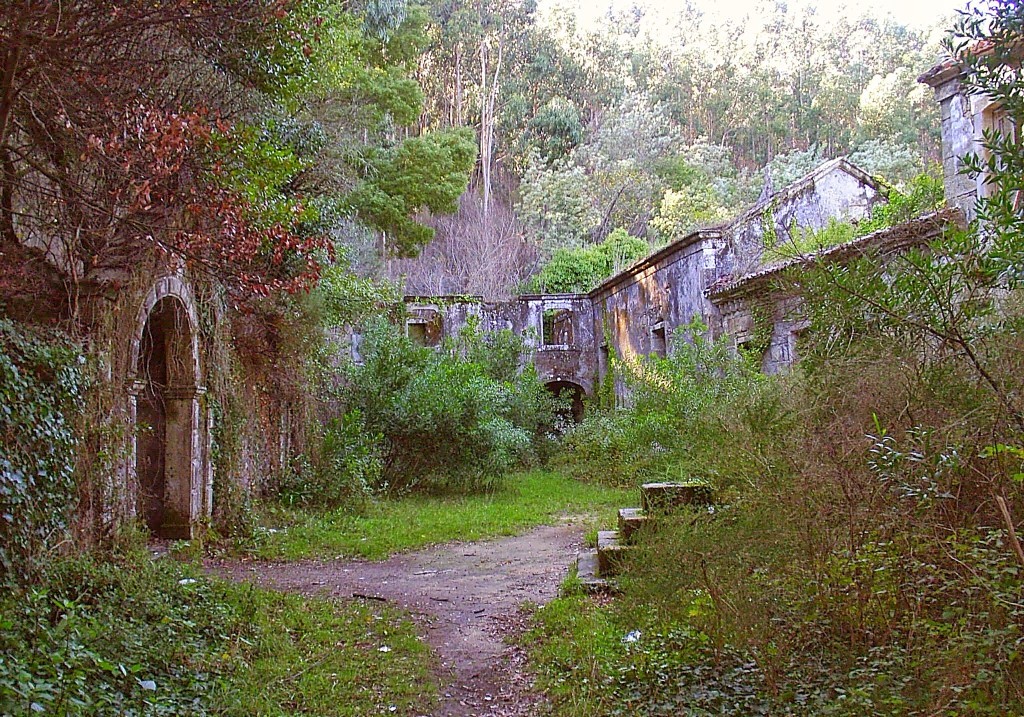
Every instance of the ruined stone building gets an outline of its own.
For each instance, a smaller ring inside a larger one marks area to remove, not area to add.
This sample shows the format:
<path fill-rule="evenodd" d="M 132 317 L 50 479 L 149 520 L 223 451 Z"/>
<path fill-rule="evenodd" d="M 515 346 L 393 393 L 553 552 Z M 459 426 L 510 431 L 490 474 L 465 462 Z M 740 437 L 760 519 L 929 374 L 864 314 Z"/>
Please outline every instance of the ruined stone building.
<path fill-rule="evenodd" d="M 540 379 L 553 390 L 574 395 L 577 418 L 582 412 L 582 397 L 592 396 L 609 374 L 613 357 L 626 363 L 648 354 L 667 355 L 676 330 L 699 317 L 713 336 L 729 336 L 736 346 L 757 342 L 765 372 L 778 371 L 796 360 L 796 341 L 803 327 L 794 308 L 800 297 L 777 294 L 771 279 L 795 262 L 766 261 L 766 247 L 787 243 L 794 228 L 820 230 L 833 219 L 857 221 L 867 216 L 876 202 L 883 201 L 879 187 L 865 172 L 838 158 L 761 201 L 725 225 L 692 231 L 582 295 L 525 295 L 503 303 L 484 302 L 480 297 L 407 297 L 406 331 L 418 341 L 432 346 L 457 333 L 475 315 L 484 331 L 510 330 L 526 337 Z M 216 306 L 198 306 L 196 284 L 182 270 L 165 265 L 113 301 L 117 327 L 106 348 L 114 393 L 110 407 L 126 430 L 124 460 L 108 489 L 108 508 L 113 514 L 140 515 L 157 534 L 187 538 L 213 511 L 217 420 L 226 420 L 228 398 L 212 387 L 218 350 Z M 960 157 L 977 148 L 983 130 L 1006 122 L 999 108 L 962 92 L 959 67 L 947 62 L 924 76 L 942 106 L 943 163 L 948 210 L 826 250 L 823 258 L 842 261 L 872 247 L 894 252 L 937 235 L 945 225 L 972 216 L 975 198 L 986 191 L 984 184 L 961 173 Z M 252 429 L 236 448 L 234 481 L 281 459 L 287 454 L 287 429 L 281 415 L 255 409 L 268 398 L 250 397 Z M 615 385 L 616 397 L 625 398 L 625 385 Z"/>
<path fill-rule="evenodd" d="M 481 297 L 406 297 L 408 335 L 429 346 L 457 333 L 470 316 L 478 317 L 483 331 L 508 329 L 525 337 L 540 379 L 554 391 L 571 390 L 576 398 L 576 414 L 582 410 L 581 397 L 592 395 L 611 370 L 612 356 L 628 364 L 643 355 L 667 355 L 675 331 L 697 318 L 707 326 L 711 337 L 729 336 L 736 347 L 745 345 L 763 351 L 762 368 L 767 372 L 778 372 L 796 360 L 797 337 L 805 327 L 797 310 L 801 297 L 778 292 L 774 278 L 804 260 L 768 261 L 765 250 L 789 242 L 793 230 L 821 230 L 832 220 L 855 222 L 868 216 L 874 203 L 884 201 L 878 185 L 865 173 L 842 158 L 823 163 L 809 175 L 756 204 L 728 224 L 692 232 L 610 278 L 587 294 L 524 295 L 507 302 L 484 302 Z M 987 191 L 983 178 L 973 179 L 962 172 L 962 156 L 979 150 L 984 129 L 1005 129 L 1006 113 L 984 98 L 966 95 L 961 84 L 962 70 L 959 64 L 947 61 L 919 79 L 933 87 L 942 109 L 943 172 L 948 209 L 817 253 L 817 260 L 846 261 L 867 251 L 897 252 L 937 237 L 946 226 L 973 216 L 975 200 Z M 626 388 L 618 379 L 615 386 L 616 399 L 624 400 Z"/>
<path fill-rule="evenodd" d="M 831 219 L 856 221 L 869 215 L 872 205 L 882 199 L 878 186 L 868 175 L 841 158 L 823 164 L 806 177 L 757 203 L 729 224 L 694 231 L 603 282 L 587 294 L 524 295 L 507 302 L 484 302 L 480 297 L 407 297 L 407 331 L 412 338 L 432 346 L 457 333 L 471 315 L 477 317 L 484 332 L 508 329 L 525 337 L 540 379 L 554 391 L 570 390 L 578 397 L 591 396 L 610 371 L 612 357 L 628 363 L 648 354 L 666 356 L 675 330 L 699 318 L 715 337 L 728 333 L 739 345 L 750 340 L 752 329 L 740 292 L 719 292 L 762 270 L 766 246 L 787 242 L 795 228 L 822 230 Z M 780 320 L 772 335 L 764 360 L 764 370 L 773 371 L 792 361 L 796 328 Z M 625 387 L 621 383 L 615 388 L 618 398 L 624 398 Z"/>
<path fill-rule="evenodd" d="M 801 323 L 792 309 L 800 297 L 775 295 L 771 279 L 787 265 L 766 261 L 765 247 L 787 241 L 793 228 L 822 229 L 832 219 L 857 221 L 883 198 L 874 180 L 841 158 L 823 164 L 806 177 L 763 200 L 726 225 L 695 230 L 607 280 L 587 294 L 524 295 L 500 304 L 464 296 L 407 297 L 406 331 L 423 344 L 436 345 L 465 326 L 470 316 L 477 317 L 484 332 L 508 329 L 526 338 L 540 379 L 554 390 L 574 393 L 577 416 L 582 410 L 582 396 L 592 396 L 609 374 L 613 358 L 627 363 L 645 355 L 667 355 L 674 332 L 697 317 L 713 336 L 729 336 L 736 346 L 757 341 L 763 351 L 763 369 L 776 372 L 793 361 Z M 210 288 L 177 266 L 159 262 L 135 272 L 130 281 L 83 299 L 82 312 L 94 314 L 93 350 L 99 359 L 106 389 L 96 413 L 106 424 L 106 446 L 92 449 L 118 456 L 97 490 L 94 520 L 108 525 L 137 514 L 156 535 L 187 538 L 214 511 L 214 480 L 235 482 L 245 490 L 247 477 L 281 461 L 288 453 L 286 415 L 271 409 L 276 397 L 254 386 L 242 402 L 228 393 L 248 390 L 224 379 L 227 336 L 223 311 Z M 962 92 L 959 66 L 946 63 L 923 76 L 941 102 L 945 188 L 951 210 L 915 221 L 899 231 L 879 233 L 829 250 L 828 257 L 841 260 L 871 246 L 899 247 L 934 236 L 947 223 L 972 214 L 974 200 L 985 185 L 960 174 L 959 157 L 976 146 L 982 130 L 1006 122 L 999 108 Z M 58 242 L 36 246 L 53 268 L 63 265 Z M 249 427 L 229 442 L 220 427 L 233 420 Z M 231 453 L 231 476 L 215 463 Z M 625 386 L 615 386 L 617 397 L 624 398 Z"/>

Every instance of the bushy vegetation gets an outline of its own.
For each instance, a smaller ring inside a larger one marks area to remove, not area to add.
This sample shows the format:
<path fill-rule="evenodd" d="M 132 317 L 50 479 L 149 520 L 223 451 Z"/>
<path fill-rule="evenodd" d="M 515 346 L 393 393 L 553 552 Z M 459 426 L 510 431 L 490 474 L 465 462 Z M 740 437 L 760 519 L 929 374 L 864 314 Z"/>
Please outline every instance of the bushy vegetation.
<path fill-rule="evenodd" d="M 5 593 L 0 601 L 0 713 L 13 716 L 44 714 L 103 715 L 305 715 L 421 714 L 434 697 L 436 688 L 428 671 L 427 651 L 407 617 L 384 605 L 367 606 L 278 593 L 212 580 L 181 564 L 166 559 L 154 561 L 145 550 L 120 549 L 110 556 L 85 556 L 51 562 L 32 586 Z"/>
<path fill-rule="evenodd" d="M 998 387 L 1013 385 L 1022 368 L 1017 313 L 995 315 L 980 309 L 956 328 L 924 322 L 923 284 L 916 287 L 921 312 L 898 323 L 877 306 L 907 312 L 911 303 L 889 304 L 929 278 L 960 294 L 973 267 L 952 251 L 964 238 L 956 234 L 909 258 L 907 274 L 875 264 L 822 269 L 803 369 L 784 377 L 757 377 L 740 358 L 720 358 L 715 344 L 697 342 L 682 348 L 683 361 L 656 361 L 644 367 L 653 398 L 641 391 L 635 408 L 589 419 L 568 440 L 577 473 L 629 481 L 658 477 L 711 480 L 719 500 L 714 510 L 683 510 L 644 533 L 620 583 L 624 598 L 604 609 L 570 596 L 541 611 L 535 657 L 566 714 L 778 714 L 807 715 L 1014 714 L 1023 707 L 1024 566 L 1008 528 L 1024 508 L 1021 492 L 1020 428 Z M 582 650 L 571 662 L 591 665 L 585 680 L 569 669 L 565 656 Z M 686 365 L 688 381 L 680 381 L 670 369 Z M 867 275 L 895 283 L 865 286 Z M 948 331 L 948 342 L 938 341 L 932 331 Z M 961 335 L 972 349 L 955 344 Z"/>
<path fill-rule="evenodd" d="M 493 487 L 509 470 L 539 462 L 551 448 L 557 403 L 539 382 L 531 363 L 521 369 L 520 357 L 526 350 L 522 339 L 509 331 L 482 333 L 473 321 L 436 350 L 416 343 L 391 322 L 381 319 L 367 321 L 361 332 L 360 360 L 346 360 L 336 367 L 332 385 L 322 386 L 330 398 L 321 409 L 328 419 L 311 460 L 300 461 L 280 483 L 279 491 L 289 502 L 326 507 L 353 503 L 351 499 L 371 495 L 401 495 L 408 492 L 471 492 Z"/>
<path fill-rule="evenodd" d="M 69 519 L 75 506 L 75 467 L 80 438 L 77 423 L 86 382 L 85 359 L 80 347 L 66 336 L 27 329 L 5 319 L 0 319 L 0 445 L 4 446 L 0 458 L 0 585 L 29 579 L 49 549 L 59 544 L 69 529 Z"/>
<path fill-rule="evenodd" d="M 574 249 L 558 248 L 539 272 L 532 277 L 525 287 L 527 291 L 538 293 L 586 293 L 608 278 L 645 256 L 649 251 L 649 244 L 644 240 L 630 235 L 621 227 L 610 233 L 604 241 L 598 244 Z"/>
<path fill-rule="evenodd" d="M 755 359 L 734 354 L 728 337 L 714 342 L 706 338 L 706 327 L 695 321 L 674 335 L 670 356 L 629 362 L 615 360 L 615 370 L 631 394 L 631 406 L 626 409 L 590 412 L 581 423 L 563 437 L 563 451 L 555 461 L 563 471 L 582 478 L 596 478 L 624 486 L 635 486 L 647 480 L 703 480 L 715 485 L 756 482 L 764 466 L 752 461 L 741 469 L 733 460 L 722 466 L 722 445 L 760 441 L 761 427 L 775 425 L 785 418 L 774 378 L 761 374 Z M 742 414 L 731 410 L 733 401 L 745 400 L 747 408 Z M 682 436 L 702 436 L 700 441 L 681 440 Z"/>

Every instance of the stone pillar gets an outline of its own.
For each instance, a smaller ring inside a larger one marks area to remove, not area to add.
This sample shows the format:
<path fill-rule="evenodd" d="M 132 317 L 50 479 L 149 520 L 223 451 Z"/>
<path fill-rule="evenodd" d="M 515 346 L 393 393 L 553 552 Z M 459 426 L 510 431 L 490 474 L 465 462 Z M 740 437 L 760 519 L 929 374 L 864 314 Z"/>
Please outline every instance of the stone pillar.
<path fill-rule="evenodd" d="M 193 537 L 196 522 L 203 516 L 204 476 L 201 445 L 200 398 L 205 390 L 192 386 L 175 386 L 168 388 L 165 399 L 166 411 L 166 430 L 164 520 L 159 533 L 164 537 L 179 539 L 189 539 Z"/>
<path fill-rule="evenodd" d="M 969 220 L 975 216 L 975 205 L 978 194 L 977 181 L 963 173 L 962 158 L 967 154 L 978 150 L 975 111 L 971 98 L 964 93 L 961 81 L 962 68 L 955 64 L 943 64 L 921 76 L 918 80 L 932 87 L 941 111 L 941 140 L 945 198 L 949 206 L 960 208 Z"/>

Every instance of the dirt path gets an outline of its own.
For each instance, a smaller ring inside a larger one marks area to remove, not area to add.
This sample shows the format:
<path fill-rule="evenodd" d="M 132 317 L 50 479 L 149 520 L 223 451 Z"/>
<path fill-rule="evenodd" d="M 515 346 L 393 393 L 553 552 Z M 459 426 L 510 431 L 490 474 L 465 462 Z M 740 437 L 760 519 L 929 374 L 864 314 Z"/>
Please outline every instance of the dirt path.
<path fill-rule="evenodd" d="M 475 716 L 528 717 L 537 714 L 544 699 L 532 691 L 529 678 L 524 673 L 522 652 L 505 644 L 504 637 L 521 629 L 524 618 L 519 608 L 526 601 L 542 604 L 553 598 L 583 537 L 582 525 L 566 522 L 560 525 L 539 528 L 521 536 L 471 543 L 458 543 L 395 556 L 385 562 L 345 561 L 306 561 L 286 563 L 220 561 L 209 564 L 211 570 L 223 576 L 281 590 L 346 598 L 357 596 L 386 599 L 421 616 L 427 639 L 442 660 L 442 701 L 434 717 L 471 717 Z"/>

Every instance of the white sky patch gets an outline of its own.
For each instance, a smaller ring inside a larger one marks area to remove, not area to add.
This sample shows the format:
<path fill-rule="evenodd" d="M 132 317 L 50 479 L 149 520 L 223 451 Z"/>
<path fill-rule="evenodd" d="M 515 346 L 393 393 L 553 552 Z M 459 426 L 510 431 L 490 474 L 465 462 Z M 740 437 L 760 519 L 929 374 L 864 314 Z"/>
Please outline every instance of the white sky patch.
<path fill-rule="evenodd" d="M 683 16 L 696 11 L 710 17 L 719 17 L 726 22 L 741 22 L 744 17 L 760 14 L 765 5 L 763 0 L 538 0 L 539 14 L 543 17 L 556 8 L 563 8 L 575 15 L 581 28 L 593 30 L 609 23 L 609 11 L 626 12 L 635 6 L 644 10 L 645 17 L 641 26 L 656 39 L 659 33 L 667 35 Z M 808 6 L 816 8 L 815 16 L 823 20 L 837 16 L 858 17 L 868 14 L 875 17 L 889 17 L 904 25 L 921 29 L 946 28 L 958 10 L 966 6 L 965 0 L 851 0 L 847 2 L 837 2 L 805 0 L 789 0 L 788 4 L 791 10 Z"/>

